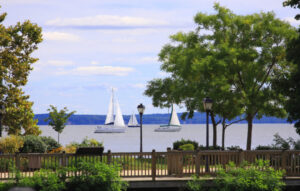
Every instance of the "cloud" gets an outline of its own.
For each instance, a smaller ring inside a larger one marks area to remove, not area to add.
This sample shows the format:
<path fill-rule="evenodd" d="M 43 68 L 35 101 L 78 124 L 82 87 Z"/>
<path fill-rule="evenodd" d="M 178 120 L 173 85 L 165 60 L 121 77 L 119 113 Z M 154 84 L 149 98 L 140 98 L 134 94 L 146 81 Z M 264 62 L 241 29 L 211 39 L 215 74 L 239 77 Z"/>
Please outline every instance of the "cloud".
<path fill-rule="evenodd" d="M 59 71 L 55 74 L 61 75 L 65 75 L 67 74 L 84 76 L 93 75 L 106 75 L 121 76 L 125 76 L 129 74 L 130 72 L 134 71 L 134 69 L 129 67 L 122 67 L 104 66 L 80 66 L 82 67 L 77 67 L 71 70 L 67 70 Z"/>
<path fill-rule="evenodd" d="M 98 65 L 100 64 L 96 61 L 91 61 L 91 65 Z"/>
<path fill-rule="evenodd" d="M 300 25 L 300 20 L 293 19 L 295 18 L 293 17 L 287 17 L 283 19 L 291 24 L 291 25 L 296 26 Z"/>
<path fill-rule="evenodd" d="M 57 18 L 53 20 L 46 21 L 46 25 L 54 26 L 67 27 L 88 27 L 95 28 L 110 27 L 114 28 L 115 27 L 142 27 L 161 26 L 165 26 L 169 25 L 169 23 L 163 20 L 157 20 L 140 17 L 123 16 L 113 15 L 98 15 L 94 16 L 85 17 L 69 18 Z"/>
<path fill-rule="evenodd" d="M 70 33 L 58 32 L 45 32 L 44 31 L 43 36 L 45 39 L 46 40 L 63 41 L 70 41 L 75 42 L 80 40 L 80 37 L 76 35 Z"/>
<path fill-rule="evenodd" d="M 138 83 L 136 84 L 131 85 L 132 87 L 141 89 L 145 89 L 146 88 L 146 84 Z"/>
<path fill-rule="evenodd" d="M 47 65 L 56 66 L 62 67 L 65 66 L 69 66 L 74 65 L 74 62 L 66 60 L 49 60 L 47 64 Z"/>

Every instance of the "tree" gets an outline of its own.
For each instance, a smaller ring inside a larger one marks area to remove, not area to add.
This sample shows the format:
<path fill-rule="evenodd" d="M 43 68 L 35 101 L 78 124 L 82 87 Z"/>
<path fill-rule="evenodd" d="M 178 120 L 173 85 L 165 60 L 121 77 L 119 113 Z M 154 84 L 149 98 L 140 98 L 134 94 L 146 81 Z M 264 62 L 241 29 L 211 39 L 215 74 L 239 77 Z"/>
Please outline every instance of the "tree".
<path fill-rule="evenodd" d="M 49 117 L 45 119 L 46 123 L 48 121 L 50 126 L 57 132 L 58 132 L 58 144 L 59 142 L 59 136 L 61 132 L 62 134 L 63 129 L 64 129 L 69 118 L 69 117 L 75 113 L 75 111 L 73 111 L 69 113 L 67 113 L 68 111 L 69 110 L 65 107 L 59 111 L 58 112 L 57 108 L 52 105 L 50 105 L 50 108 L 46 111 L 49 111 Z"/>
<path fill-rule="evenodd" d="M 5 19 L 7 13 L 0 14 L 0 105 L 4 106 L 5 110 L 3 118 L 3 124 L 8 134 L 13 134 L 20 135 L 22 127 L 26 134 L 32 134 L 39 135 L 40 131 L 37 125 L 37 120 L 33 119 L 34 115 L 31 108 L 33 103 L 28 100 L 30 97 L 23 92 L 22 87 L 26 85 L 30 71 L 33 69 L 31 65 L 39 59 L 37 59 L 30 56 L 37 48 L 37 46 L 42 40 L 41 28 L 29 21 L 22 23 L 19 22 L 14 26 L 5 27 L 2 23 Z"/>
<path fill-rule="evenodd" d="M 293 8 L 297 8 L 300 9 L 300 0 L 287 0 L 283 2 L 284 7 L 285 6 L 289 6 Z M 295 17 L 296 20 L 300 20 L 300 14 L 297 14 Z"/>
<path fill-rule="evenodd" d="M 161 69 L 170 73 L 172 80 L 183 79 L 182 86 L 190 86 L 189 90 L 183 91 L 182 95 L 187 95 L 192 94 L 192 96 L 185 100 L 185 104 L 188 110 L 192 114 L 194 109 L 203 110 L 202 104 L 200 98 L 205 96 L 209 96 L 216 100 L 214 106 L 213 110 L 227 121 L 227 119 L 231 119 L 243 112 L 248 124 L 247 149 L 250 151 L 251 147 L 253 120 L 255 117 L 259 118 L 264 115 L 269 116 L 284 117 L 286 113 L 282 106 L 285 98 L 281 94 L 277 94 L 271 87 L 273 79 L 277 78 L 278 74 L 286 72 L 290 70 L 290 63 L 285 60 L 285 48 L 288 41 L 296 35 L 295 30 L 287 23 L 275 18 L 274 13 L 262 13 L 242 16 L 234 14 L 230 10 L 215 4 L 216 15 L 208 15 L 199 12 L 195 17 L 195 21 L 198 26 L 195 32 L 181 33 L 171 36 L 171 40 L 175 43 L 164 46 L 160 54 L 160 59 L 163 63 Z M 157 89 L 151 89 L 156 82 L 149 83 L 145 94 L 151 96 L 157 93 Z M 180 98 L 177 94 L 171 94 Z M 220 111 L 215 107 L 220 107 Z"/>
<path fill-rule="evenodd" d="M 291 73 L 285 73 L 281 74 L 279 78 L 274 81 L 274 87 L 278 92 L 282 94 L 288 98 L 285 104 L 285 108 L 288 113 L 288 121 L 292 123 L 293 122 L 297 133 L 300 134 L 300 54 L 299 56 L 300 48 L 300 28 L 298 28 L 298 36 L 290 41 L 287 47 L 287 60 L 291 61 L 294 65 L 291 68 L 293 69 Z M 285 4 L 283 5 L 300 8 L 300 0 L 290 0 L 283 3 Z M 294 17 L 300 21 L 300 13 Z"/>

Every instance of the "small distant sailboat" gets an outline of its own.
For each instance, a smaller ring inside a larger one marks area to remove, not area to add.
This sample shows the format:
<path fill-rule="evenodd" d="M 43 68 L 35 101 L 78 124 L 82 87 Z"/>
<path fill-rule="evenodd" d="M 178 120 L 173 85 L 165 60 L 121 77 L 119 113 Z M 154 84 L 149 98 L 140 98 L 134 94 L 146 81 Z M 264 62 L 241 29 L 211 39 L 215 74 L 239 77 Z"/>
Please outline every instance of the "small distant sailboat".
<path fill-rule="evenodd" d="M 130 128 L 136 127 L 140 127 L 139 123 L 137 121 L 135 114 L 133 113 L 130 117 L 128 124 L 128 127 L 132 127 Z"/>
<path fill-rule="evenodd" d="M 172 109 L 169 121 L 169 124 L 165 125 L 161 125 L 159 128 L 155 129 L 155 132 L 177 132 L 181 130 L 181 125 L 174 107 L 174 104 L 172 104 Z"/>
<path fill-rule="evenodd" d="M 117 100 L 115 102 L 114 97 L 114 93 L 112 89 L 112 94 L 110 100 L 108 111 L 105 122 L 105 124 L 101 126 L 97 126 L 95 132 L 96 133 L 124 133 L 126 129 L 124 128 L 126 127 L 124 122 L 121 110 L 119 104 Z M 114 107 L 116 107 L 116 114 L 114 118 L 114 115 Z"/>

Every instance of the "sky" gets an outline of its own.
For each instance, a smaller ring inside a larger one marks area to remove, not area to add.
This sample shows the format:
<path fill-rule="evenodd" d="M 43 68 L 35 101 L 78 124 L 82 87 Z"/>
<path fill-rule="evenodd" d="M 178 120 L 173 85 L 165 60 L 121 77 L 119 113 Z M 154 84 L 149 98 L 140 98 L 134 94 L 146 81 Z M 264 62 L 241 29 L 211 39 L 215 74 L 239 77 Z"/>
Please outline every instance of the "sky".
<path fill-rule="evenodd" d="M 169 36 L 178 32 L 188 32 L 194 30 L 196 26 L 193 21 L 194 16 L 199 12 L 210 14 L 214 14 L 213 5 L 215 1 L 209 0 L 71 0 L 0 0 L 0 13 L 6 12 L 8 14 L 4 22 L 5 26 L 14 25 L 18 22 L 28 20 L 39 25 L 43 31 L 43 42 L 39 45 L 39 49 L 31 55 L 40 60 L 32 65 L 34 69 L 30 74 L 28 83 L 23 89 L 34 103 L 33 109 L 35 114 L 46 113 L 50 105 L 56 106 L 60 109 L 66 107 L 70 110 L 75 110 L 77 114 L 106 114 L 110 97 L 111 88 L 114 88 L 123 114 L 137 113 L 137 105 L 142 102 L 146 107 L 145 113 L 167 113 L 168 109 L 156 108 L 152 106 L 152 100 L 143 94 L 146 88 L 147 82 L 155 78 L 163 78 L 169 75 L 160 70 L 161 64 L 158 60 L 158 55 L 163 46 L 170 42 Z M 230 9 L 235 13 L 244 15 L 253 13 L 273 11 L 279 19 L 289 21 L 294 27 L 300 24 L 293 18 L 299 11 L 282 5 L 283 0 L 218 0 L 220 4 Z M 184 106 L 177 106 L 177 111 L 185 111 Z"/>

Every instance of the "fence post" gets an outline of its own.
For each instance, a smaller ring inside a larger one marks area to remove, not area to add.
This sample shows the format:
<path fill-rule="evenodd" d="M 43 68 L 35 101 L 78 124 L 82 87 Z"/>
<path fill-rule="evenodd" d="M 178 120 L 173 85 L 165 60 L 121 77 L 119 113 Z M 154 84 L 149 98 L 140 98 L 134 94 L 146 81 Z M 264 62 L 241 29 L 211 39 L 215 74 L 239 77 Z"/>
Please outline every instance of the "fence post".
<path fill-rule="evenodd" d="M 107 164 L 110 164 L 111 162 L 111 150 L 108 150 L 107 155 Z"/>
<path fill-rule="evenodd" d="M 245 151 L 241 150 L 240 150 L 239 155 L 239 165 L 243 164 L 242 163 L 245 159 Z"/>
<path fill-rule="evenodd" d="M 196 173 L 199 177 L 200 173 L 200 153 L 198 149 L 196 152 L 195 163 L 196 169 Z"/>
<path fill-rule="evenodd" d="M 66 154 L 64 150 L 62 153 L 62 166 L 65 167 L 66 167 Z"/>
<path fill-rule="evenodd" d="M 167 163 L 168 175 L 171 175 L 172 173 L 173 168 L 172 161 L 173 161 L 171 149 L 169 146 L 167 149 Z"/>
<path fill-rule="evenodd" d="M 16 169 L 19 170 L 20 170 L 20 154 L 21 153 L 17 152 L 15 154 L 15 159 Z"/>
<path fill-rule="evenodd" d="M 287 162 L 288 153 L 284 150 L 283 150 L 281 155 L 282 157 L 282 165 L 281 163 L 282 169 L 284 169 L 286 171 L 286 175 L 288 175 L 288 171 L 287 164 L 288 160 Z"/>
<path fill-rule="evenodd" d="M 155 181 L 156 175 L 156 156 L 155 149 L 153 149 L 152 152 L 152 181 Z"/>

